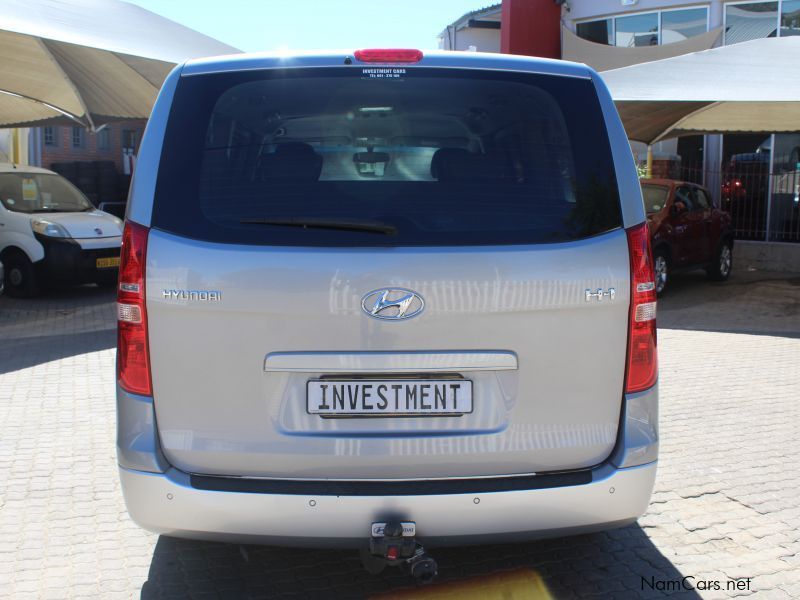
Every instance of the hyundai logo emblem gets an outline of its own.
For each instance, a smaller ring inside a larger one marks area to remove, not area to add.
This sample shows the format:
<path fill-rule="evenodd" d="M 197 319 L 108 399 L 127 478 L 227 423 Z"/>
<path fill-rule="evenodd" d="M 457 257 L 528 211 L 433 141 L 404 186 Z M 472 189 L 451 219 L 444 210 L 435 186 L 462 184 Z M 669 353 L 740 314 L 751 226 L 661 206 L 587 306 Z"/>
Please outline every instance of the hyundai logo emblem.
<path fill-rule="evenodd" d="M 411 290 L 400 288 L 385 288 L 369 292 L 362 298 L 362 307 L 365 313 L 371 317 L 382 320 L 401 320 L 411 318 L 421 313 L 424 307 L 424 301 L 422 297 Z"/>
<path fill-rule="evenodd" d="M 98 228 L 95 228 L 94 230 L 97 235 L 102 235 L 103 233 L 102 229 Z"/>

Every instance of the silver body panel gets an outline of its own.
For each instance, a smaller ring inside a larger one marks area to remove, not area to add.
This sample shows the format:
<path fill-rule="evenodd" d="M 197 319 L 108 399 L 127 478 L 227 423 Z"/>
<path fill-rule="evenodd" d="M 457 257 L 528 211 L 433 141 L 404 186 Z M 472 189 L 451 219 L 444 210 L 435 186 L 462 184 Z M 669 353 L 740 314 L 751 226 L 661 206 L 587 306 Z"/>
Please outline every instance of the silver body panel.
<path fill-rule="evenodd" d="M 625 233 L 620 230 L 582 241 L 549 245 L 467 248 L 321 249 L 254 247 L 196 242 L 154 230 L 149 236 L 146 286 L 155 406 L 164 451 L 170 463 L 187 472 L 267 477 L 440 477 L 508 474 L 583 468 L 603 462 L 614 446 L 619 419 L 626 350 L 629 285 L 628 251 Z M 478 402 L 474 413 L 461 417 L 325 420 L 305 412 L 305 382 L 327 374 L 312 371 L 313 357 L 304 372 L 263 370 L 264 357 L 273 353 L 322 351 L 347 357 L 353 351 L 382 353 L 418 351 L 457 355 L 482 350 L 515 353 L 520 368 L 458 372 L 473 381 Z M 384 322 L 366 317 L 360 306 L 364 293 L 386 284 L 414 289 L 427 299 L 426 311 L 404 322 Z M 221 301 L 207 302 L 163 298 L 163 289 L 224 290 Z M 618 289 L 619 301 L 585 302 L 586 287 Z"/>

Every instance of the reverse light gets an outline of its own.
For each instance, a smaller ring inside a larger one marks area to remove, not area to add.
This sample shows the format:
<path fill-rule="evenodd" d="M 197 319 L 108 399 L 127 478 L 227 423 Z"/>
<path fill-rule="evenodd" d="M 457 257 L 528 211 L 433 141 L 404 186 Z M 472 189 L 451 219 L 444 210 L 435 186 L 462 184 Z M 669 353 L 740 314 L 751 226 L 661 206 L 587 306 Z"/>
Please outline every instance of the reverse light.
<path fill-rule="evenodd" d="M 147 325 L 145 301 L 145 268 L 148 228 L 130 221 L 125 224 L 122 237 L 117 305 L 118 323 L 117 368 L 117 379 L 120 386 L 128 392 L 141 395 L 152 395 Z"/>
<path fill-rule="evenodd" d="M 355 59 L 361 62 L 376 63 L 415 63 L 420 61 L 423 57 L 422 51 L 415 49 L 361 49 L 355 51 L 354 55 Z"/>
<path fill-rule="evenodd" d="M 629 321 L 629 330 L 626 383 L 625 393 L 632 393 L 645 390 L 653 386 L 656 382 L 658 370 L 657 359 L 656 305 L 655 276 L 648 228 L 646 222 L 627 230 L 627 234 L 631 266 L 631 301 Z"/>

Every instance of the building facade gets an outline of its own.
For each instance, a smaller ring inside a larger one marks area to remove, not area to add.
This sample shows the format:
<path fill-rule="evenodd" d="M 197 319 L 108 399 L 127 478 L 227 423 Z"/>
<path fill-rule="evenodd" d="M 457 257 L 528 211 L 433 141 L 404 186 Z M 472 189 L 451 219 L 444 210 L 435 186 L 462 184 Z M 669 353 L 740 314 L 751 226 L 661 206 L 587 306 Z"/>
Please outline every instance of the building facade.
<path fill-rule="evenodd" d="M 113 161 L 118 173 L 130 173 L 130 156 L 136 156 L 146 123 L 145 119 L 111 123 L 94 132 L 80 126 L 51 126 L 32 129 L 30 135 L 34 138 L 31 147 L 39 156 L 32 157 L 36 162 L 31 163 L 50 169 L 54 163 L 96 161 Z"/>

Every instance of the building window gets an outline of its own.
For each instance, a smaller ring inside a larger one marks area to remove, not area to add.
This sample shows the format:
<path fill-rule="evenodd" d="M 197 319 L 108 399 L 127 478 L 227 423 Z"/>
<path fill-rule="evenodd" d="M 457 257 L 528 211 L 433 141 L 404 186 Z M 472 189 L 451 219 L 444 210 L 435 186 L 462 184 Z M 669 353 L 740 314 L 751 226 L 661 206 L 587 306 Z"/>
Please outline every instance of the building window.
<path fill-rule="evenodd" d="M 659 39 L 659 18 L 658 13 L 648 13 L 615 18 L 615 28 L 616 34 L 615 45 L 625 47 L 632 47 L 653 46 L 658 45 Z"/>
<path fill-rule="evenodd" d="M 725 44 L 728 45 L 763 38 L 776 37 L 778 27 L 779 1 L 755 2 L 743 4 L 727 5 L 725 15 Z"/>
<path fill-rule="evenodd" d="M 126 149 L 136 149 L 137 137 L 138 131 L 126 129 L 122 131 L 122 147 Z"/>
<path fill-rule="evenodd" d="M 84 143 L 84 128 L 77 126 L 72 126 L 72 148 L 79 148 L 83 147 Z"/>
<path fill-rule="evenodd" d="M 781 19 L 780 36 L 793 36 L 800 35 L 800 0 L 784 0 L 781 9 Z"/>
<path fill-rule="evenodd" d="M 604 19 L 602 20 L 593 21 L 582 23 L 578 23 L 576 27 L 578 36 L 589 41 L 606 45 L 614 45 L 613 19 Z"/>
<path fill-rule="evenodd" d="M 579 37 L 595 43 L 625 47 L 642 47 L 677 42 L 708 32 L 708 8 L 702 7 L 623 15 L 606 19 L 590 21 L 576 24 L 576 32 Z"/>
<path fill-rule="evenodd" d="M 106 150 L 110 149 L 111 145 L 111 131 L 109 127 L 105 127 L 97 132 L 97 146 L 98 150 Z"/>
<path fill-rule="evenodd" d="M 695 8 L 689 9 L 669 11 L 664 11 L 661 16 L 661 43 L 664 44 L 679 42 L 689 38 L 703 34 L 707 31 L 707 8 Z"/>
<path fill-rule="evenodd" d="M 43 133 L 44 145 L 53 147 L 58 145 L 58 128 L 49 126 L 43 128 Z"/>

